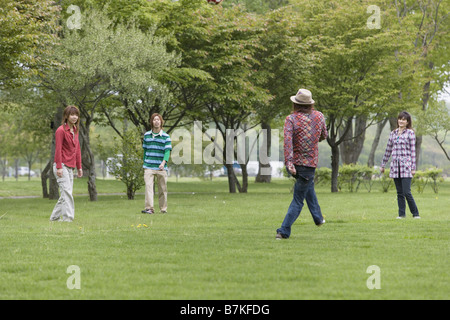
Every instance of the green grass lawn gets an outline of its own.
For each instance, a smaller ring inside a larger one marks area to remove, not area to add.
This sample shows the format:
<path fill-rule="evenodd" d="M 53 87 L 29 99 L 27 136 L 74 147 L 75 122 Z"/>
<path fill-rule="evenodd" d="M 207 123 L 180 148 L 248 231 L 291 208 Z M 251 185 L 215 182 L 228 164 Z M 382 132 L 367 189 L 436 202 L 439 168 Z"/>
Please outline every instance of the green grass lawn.
<path fill-rule="evenodd" d="M 371 193 L 362 190 L 356 193 L 330 193 L 329 187 L 317 187 L 317 194 L 327 223 L 319 228 L 315 226 L 306 205 L 288 240 L 275 240 L 276 229 L 280 226 L 292 198 L 290 180 L 275 180 L 270 184 L 250 184 L 248 194 L 229 194 L 226 180 L 203 181 L 192 179 L 170 180 L 169 185 L 169 214 L 141 215 L 145 199 L 141 190 L 134 200 L 127 200 L 126 195 L 105 195 L 124 191 L 123 183 L 111 180 L 97 180 L 98 202 L 89 202 L 85 179 L 75 179 L 75 219 L 74 223 L 48 222 L 55 201 L 41 198 L 0 199 L 0 299 L 263 299 L 446 299 L 450 298 L 449 271 L 450 182 L 443 184 L 437 196 L 428 187 L 422 195 L 412 190 L 423 219 L 415 220 L 409 214 L 405 220 L 396 220 L 397 208 L 395 192 L 383 193 L 375 186 Z M 0 197 L 32 195 L 41 196 L 40 180 L 0 182 Z M 81 289 L 69 290 L 66 283 L 71 274 L 66 272 L 70 265 L 79 266 L 81 273 Z M 372 274 L 365 272 L 370 265 L 379 266 L 381 289 L 369 290 L 365 282 Z"/>

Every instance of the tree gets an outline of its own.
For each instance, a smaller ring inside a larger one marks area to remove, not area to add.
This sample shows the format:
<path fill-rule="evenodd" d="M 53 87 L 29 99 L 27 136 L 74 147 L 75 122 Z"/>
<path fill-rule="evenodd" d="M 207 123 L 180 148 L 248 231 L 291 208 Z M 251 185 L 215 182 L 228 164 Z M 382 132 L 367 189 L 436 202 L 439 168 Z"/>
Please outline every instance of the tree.
<path fill-rule="evenodd" d="M 262 34 L 263 30 L 257 16 L 247 13 L 238 6 L 226 9 L 221 6 L 212 6 L 201 0 L 181 0 L 176 2 L 158 1 L 151 2 L 151 12 L 157 22 L 157 31 L 159 35 L 167 36 L 172 35 L 167 42 L 168 48 L 181 54 L 180 68 L 172 69 L 166 78 L 174 97 L 173 107 L 184 112 L 184 121 L 169 122 L 173 124 L 188 124 L 192 121 L 198 120 L 204 123 L 213 122 L 218 129 L 224 141 L 226 140 L 226 129 L 237 130 L 247 127 L 249 129 L 258 122 L 251 118 L 257 107 L 266 104 L 271 95 L 256 82 L 258 61 L 255 55 L 260 46 L 258 37 Z M 228 170 L 230 192 L 236 192 L 236 187 L 241 192 L 247 192 L 247 184 L 246 163 L 242 163 L 243 181 L 242 186 L 234 174 L 234 170 Z M 232 167 L 226 161 L 226 147 L 223 151 L 224 165 Z M 204 130 L 209 127 L 204 125 Z M 235 153 L 234 147 L 231 152 Z"/>
<path fill-rule="evenodd" d="M 450 70 L 450 51 L 447 46 L 450 40 L 450 34 L 448 29 L 450 16 L 450 6 L 448 1 L 438 0 L 406 0 L 400 5 L 396 0 L 394 3 L 396 9 L 399 24 L 410 23 L 414 23 L 414 32 L 411 32 L 410 41 L 414 43 L 415 50 L 420 54 L 420 58 L 416 62 L 424 71 L 422 84 L 421 110 L 425 112 L 428 108 L 428 103 L 431 97 L 443 89 L 449 81 L 448 74 Z M 416 138 L 416 152 L 417 164 L 420 160 L 422 137 L 419 133 Z"/>
<path fill-rule="evenodd" d="M 42 68 L 52 63 L 48 57 L 48 53 L 49 46 L 57 41 L 58 21 L 60 7 L 55 5 L 54 1 L 46 0 L 40 0 L 36 1 L 24 0 L 14 1 L 0 0 L 0 87 L 5 86 L 12 86 L 19 85 L 27 81 Z"/>
<path fill-rule="evenodd" d="M 433 138 L 438 144 L 444 153 L 447 159 L 450 161 L 450 150 L 447 150 L 444 145 L 448 134 L 450 131 L 450 111 L 445 102 L 446 101 L 437 101 L 434 99 L 429 102 L 429 107 L 426 111 L 422 111 L 420 115 L 417 117 L 418 121 L 416 124 L 419 133 L 427 134 Z"/>
<path fill-rule="evenodd" d="M 17 106 L 3 101 L 0 104 L 0 146 L 1 144 L 0 153 L 0 161 L 2 168 L 2 180 L 4 181 L 6 175 L 6 171 L 9 157 L 12 155 L 14 146 L 13 142 L 14 140 L 14 133 L 11 129 L 11 123 L 14 123 L 14 114 Z"/>
<path fill-rule="evenodd" d="M 292 105 L 288 97 L 292 95 L 299 89 L 299 83 L 294 79 L 297 79 L 297 75 L 307 68 L 312 66 L 304 57 L 302 53 L 304 44 L 300 42 L 296 31 L 302 22 L 298 17 L 298 14 L 288 6 L 277 10 L 267 11 L 261 18 L 261 23 L 263 30 L 260 36 L 260 49 L 256 52 L 255 57 L 260 63 L 254 66 L 257 71 L 257 83 L 267 91 L 272 96 L 267 104 L 263 104 L 254 107 L 257 119 L 261 122 L 261 128 L 267 130 L 267 140 L 263 143 L 267 146 L 267 150 L 271 150 L 271 132 L 273 124 L 284 120 L 284 116 L 291 111 Z M 255 179 L 255 182 L 270 182 L 271 176 L 261 174 L 262 168 L 270 168 L 270 164 L 263 164 L 260 159 L 258 174 Z"/>
<path fill-rule="evenodd" d="M 199 52 L 199 44 L 207 41 L 206 27 L 200 16 L 213 9 L 206 2 L 198 0 L 192 1 L 183 0 L 178 2 L 164 1 L 157 0 L 143 5 L 130 15 L 147 18 L 139 19 L 141 27 L 150 25 L 154 25 L 155 36 L 164 38 L 168 52 L 174 52 L 177 56 L 176 64 L 161 73 L 158 80 L 165 85 L 160 89 L 161 93 L 157 97 L 154 91 L 150 92 L 142 91 L 133 97 L 127 97 L 121 101 L 127 116 L 134 125 L 142 128 L 146 131 L 150 130 L 149 120 L 152 113 L 160 113 L 165 121 L 165 131 L 169 133 L 175 128 L 190 123 L 191 116 L 199 111 L 201 104 L 200 96 L 203 92 L 202 86 L 207 81 L 211 80 L 210 76 L 200 68 L 203 58 Z"/>
<path fill-rule="evenodd" d="M 41 112 L 42 109 L 38 107 L 41 102 L 37 100 L 43 98 L 33 91 L 34 90 L 21 87 L 20 93 L 14 100 L 18 107 L 14 115 L 14 119 L 10 123 L 11 126 L 15 128 L 15 135 L 13 139 L 16 143 L 14 149 L 18 157 L 25 160 L 29 170 L 28 180 L 30 177 L 31 167 L 41 155 L 48 154 L 48 152 L 51 140 L 49 137 L 51 130 L 46 120 L 47 115 Z"/>
<path fill-rule="evenodd" d="M 227 8 L 237 4 L 244 5 L 244 7 L 247 11 L 263 14 L 267 12 L 289 4 L 289 0 L 225 0 L 222 5 Z"/>
<path fill-rule="evenodd" d="M 100 103 L 113 97 L 124 100 L 149 93 L 154 96 L 160 96 L 163 86 L 158 80 L 162 72 L 176 63 L 176 56 L 166 51 L 164 39 L 154 36 L 154 31 L 143 32 L 132 23 L 128 25 L 116 24 L 103 13 L 97 10 L 90 10 L 83 17 L 81 29 L 69 29 L 66 25 L 60 43 L 54 47 L 52 55 L 53 59 L 59 62 L 58 66 L 41 74 L 41 84 L 57 93 L 62 105 L 75 104 L 80 108 L 81 117 L 80 128 L 80 141 L 82 152 L 83 169 L 88 177 L 88 189 L 91 201 L 95 201 L 97 197 L 95 182 L 95 168 L 94 155 L 90 146 L 89 131 L 91 124 L 95 119 Z"/>
<path fill-rule="evenodd" d="M 226 146 L 223 150 L 222 158 L 227 169 L 229 189 L 230 193 L 236 192 L 236 186 L 239 192 L 247 192 L 248 184 L 247 163 L 249 159 L 238 159 L 235 143 L 238 138 L 227 134 L 227 129 L 237 133 L 241 129 L 243 134 L 248 130 L 254 127 L 259 122 L 252 119 L 258 108 L 266 105 L 271 97 L 270 93 L 265 90 L 257 80 L 258 75 L 256 53 L 261 47 L 259 39 L 263 31 L 256 16 L 241 11 L 240 7 L 236 6 L 228 10 L 216 9 L 209 24 L 209 45 L 203 48 L 208 53 L 205 57 L 203 67 L 215 80 L 205 84 L 206 92 L 202 97 L 207 112 L 207 116 L 211 118 L 219 131 Z M 242 171 L 242 186 L 238 181 L 233 169 L 233 164 L 230 159 L 238 160 Z"/>
<path fill-rule="evenodd" d="M 46 153 L 49 148 L 51 139 L 50 136 L 51 131 L 48 120 L 47 109 L 44 105 L 49 101 L 34 87 L 23 86 L 3 90 L 1 95 L 0 104 L 2 108 L 0 112 L 5 119 L 2 119 L 6 126 L 0 129 L 2 138 L 2 151 L 0 156 L 13 157 L 17 159 L 25 159 L 30 170 L 33 163 L 37 160 L 39 156 Z"/>
<path fill-rule="evenodd" d="M 386 111 L 386 106 L 397 100 L 401 91 L 405 97 L 413 100 L 417 97 L 412 89 L 414 75 L 413 60 L 409 54 L 411 45 L 395 23 L 395 11 L 386 9 L 383 16 L 383 29 L 368 29 L 366 8 L 374 2 L 363 1 L 355 5 L 353 1 L 326 1 L 319 4 L 302 1 L 303 9 L 307 23 L 300 31 L 302 41 L 308 44 L 308 55 L 310 60 L 314 61 L 314 66 L 302 74 L 304 86 L 309 88 L 314 94 L 317 109 L 326 115 L 329 134 L 327 141 L 331 148 L 332 154 L 331 164 L 332 170 L 332 192 L 338 192 L 337 179 L 339 164 L 339 146 L 346 140 L 353 139 L 366 129 L 355 133 L 351 131 L 354 119 L 360 117 L 365 118 L 382 114 Z M 348 133 L 354 133 L 349 138 Z"/>
<path fill-rule="evenodd" d="M 114 158 L 107 162 L 107 165 L 112 175 L 117 179 L 123 182 L 126 186 L 126 192 L 129 200 L 133 200 L 135 196 L 135 192 L 145 185 L 144 178 L 144 171 L 142 165 L 142 141 L 140 131 L 135 129 L 136 130 L 128 130 L 123 134 L 122 138 L 115 138 L 116 142 L 114 149 Z"/>

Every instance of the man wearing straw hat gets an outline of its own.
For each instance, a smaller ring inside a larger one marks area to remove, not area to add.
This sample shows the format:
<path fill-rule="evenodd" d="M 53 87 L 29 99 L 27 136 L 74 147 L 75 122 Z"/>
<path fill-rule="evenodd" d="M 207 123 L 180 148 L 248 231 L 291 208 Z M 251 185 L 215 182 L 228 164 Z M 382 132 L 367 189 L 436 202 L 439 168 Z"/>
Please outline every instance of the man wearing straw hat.
<path fill-rule="evenodd" d="M 315 169 L 318 163 L 318 143 L 327 138 L 328 134 L 326 127 L 325 119 L 323 114 L 313 108 L 315 102 L 310 91 L 306 89 L 299 89 L 296 95 L 290 98 L 293 103 L 293 112 L 285 118 L 284 135 L 284 153 L 286 169 L 296 180 L 294 187 L 293 199 L 288 209 L 287 213 L 281 226 L 277 231 L 276 239 L 286 239 L 290 237 L 292 226 L 298 217 L 306 200 L 309 209 L 316 225 L 320 226 L 325 223 L 321 211 L 314 188 L 314 179 Z"/>

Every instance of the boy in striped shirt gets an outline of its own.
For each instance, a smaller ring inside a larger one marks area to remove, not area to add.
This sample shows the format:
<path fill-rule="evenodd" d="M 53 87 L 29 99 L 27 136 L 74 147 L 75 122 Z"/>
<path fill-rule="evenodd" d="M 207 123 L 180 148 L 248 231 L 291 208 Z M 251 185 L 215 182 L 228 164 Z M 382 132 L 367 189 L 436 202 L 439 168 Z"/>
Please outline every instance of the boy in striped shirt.
<path fill-rule="evenodd" d="M 167 163 L 172 149 L 170 136 L 162 130 L 164 121 L 161 115 L 157 113 L 152 114 L 150 121 L 151 130 L 144 134 L 143 145 L 144 152 L 143 161 L 145 188 L 145 209 L 141 212 L 150 214 L 154 213 L 153 199 L 154 195 L 154 178 L 156 177 L 158 185 L 159 205 L 161 213 L 167 213 Z"/>

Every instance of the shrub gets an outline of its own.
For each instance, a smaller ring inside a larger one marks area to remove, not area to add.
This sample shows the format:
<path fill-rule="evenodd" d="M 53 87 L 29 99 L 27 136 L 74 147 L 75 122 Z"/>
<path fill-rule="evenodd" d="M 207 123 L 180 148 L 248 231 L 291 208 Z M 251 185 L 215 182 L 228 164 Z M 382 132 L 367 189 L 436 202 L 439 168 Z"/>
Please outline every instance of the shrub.
<path fill-rule="evenodd" d="M 142 143 L 140 137 L 140 133 L 136 131 L 127 131 L 123 136 L 122 141 L 116 141 L 120 138 L 115 138 L 116 144 L 114 148 L 114 152 L 116 155 L 120 155 L 109 161 L 107 165 L 112 175 L 117 179 L 125 183 L 128 199 L 133 201 L 136 191 L 145 185 L 144 179 L 143 162 L 143 154 Z"/>
<path fill-rule="evenodd" d="M 325 184 L 331 182 L 331 169 L 326 167 L 322 167 L 317 169 L 316 168 L 314 181 L 316 185 Z"/>
<path fill-rule="evenodd" d="M 431 168 L 424 171 L 417 171 L 412 180 L 412 185 L 416 185 L 417 187 L 417 191 L 422 194 L 426 186 L 429 182 L 435 194 L 437 194 L 439 190 L 439 186 L 444 180 L 442 176 L 441 175 L 443 171 L 442 169 L 432 168 Z"/>
<path fill-rule="evenodd" d="M 340 167 L 339 171 L 338 180 L 338 188 L 340 189 L 346 187 L 348 191 L 353 192 L 357 192 L 362 182 L 365 187 L 370 192 L 374 182 L 372 177 L 375 173 L 375 169 L 367 166 L 352 164 L 348 164 Z"/>
<path fill-rule="evenodd" d="M 390 169 L 385 169 L 384 174 L 383 172 L 380 176 L 379 182 L 380 181 L 383 193 L 384 192 L 388 192 L 390 188 L 392 185 L 393 179 L 389 177 L 390 171 Z"/>

